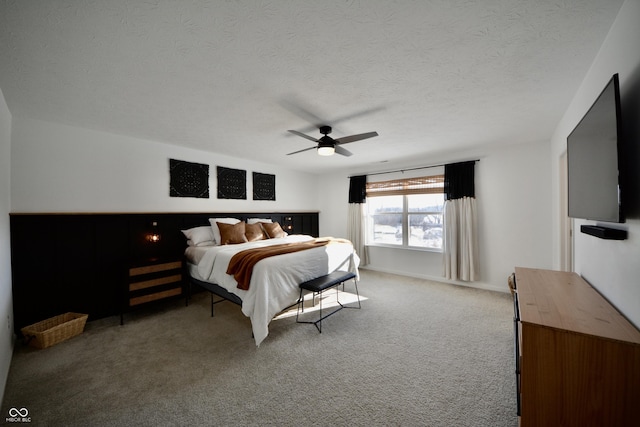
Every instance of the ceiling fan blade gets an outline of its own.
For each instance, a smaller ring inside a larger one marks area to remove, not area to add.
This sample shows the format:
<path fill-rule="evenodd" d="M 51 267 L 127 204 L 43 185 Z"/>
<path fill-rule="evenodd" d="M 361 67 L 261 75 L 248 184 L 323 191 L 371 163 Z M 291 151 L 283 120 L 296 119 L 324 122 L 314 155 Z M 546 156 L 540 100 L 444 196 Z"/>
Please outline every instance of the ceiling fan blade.
<path fill-rule="evenodd" d="M 293 130 L 288 130 L 288 132 L 290 132 L 294 134 L 302 137 L 306 139 L 310 140 L 314 142 L 318 142 L 318 139 L 312 137 L 300 132 Z"/>
<path fill-rule="evenodd" d="M 305 103 L 296 97 L 291 97 L 291 96 L 286 99 L 279 100 L 279 104 L 285 109 L 304 120 L 312 125 L 309 127 L 309 131 L 313 130 L 321 125 L 327 121 L 319 117 L 312 112 L 311 111 L 312 108 L 307 105 L 304 105 Z"/>
<path fill-rule="evenodd" d="M 338 145 L 335 146 L 335 151 L 336 153 L 347 157 L 352 155 L 352 153 Z"/>
<path fill-rule="evenodd" d="M 343 122 L 352 120 L 356 118 L 376 113 L 377 112 L 382 111 L 387 108 L 383 106 L 379 106 L 368 109 L 348 114 L 339 117 L 335 117 L 328 122 L 335 125 Z"/>
<path fill-rule="evenodd" d="M 324 124 L 331 123 L 334 127 L 339 123 L 345 122 L 360 117 L 377 113 L 386 110 L 386 107 L 381 105 L 363 110 L 345 114 L 338 117 L 329 117 L 331 116 L 320 117 L 312 111 L 318 107 L 306 103 L 298 97 L 294 95 L 290 95 L 279 101 L 279 104 L 288 111 L 308 122 L 310 125 L 300 129 L 301 132 L 310 132 Z"/>
<path fill-rule="evenodd" d="M 366 133 L 348 136 L 336 139 L 334 140 L 338 144 L 344 144 L 361 140 L 373 137 L 378 136 L 378 132 L 370 132 Z"/>
<path fill-rule="evenodd" d="M 300 150 L 293 152 L 287 154 L 287 155 L 291 155 L 314 149 L 318 148 L 315 146 L 313 147 L 311 147 Z"/>

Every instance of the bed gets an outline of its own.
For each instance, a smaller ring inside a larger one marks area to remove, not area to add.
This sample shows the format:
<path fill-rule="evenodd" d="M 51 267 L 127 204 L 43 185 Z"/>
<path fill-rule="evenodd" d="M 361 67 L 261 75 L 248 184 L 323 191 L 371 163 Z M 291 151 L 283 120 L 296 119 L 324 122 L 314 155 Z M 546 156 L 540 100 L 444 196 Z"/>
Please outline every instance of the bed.
<path fill-rule="evenodd" d="M 297 302 L 299 295 L 299 284 L 337 270 L 353 272 L 358 275 L 359 258 L 350 242 L 343 239 L 323 238 L 330 240 L 328 244 L 294 252 L 264 258 L 256 263 L 248 283 L 248 289 L 241 289 L 233 274 L 227 274 L 227 270 L 234 255 L 249 249 L 317 241 L 314 237 L 307 235 L 289 235 L 231 244 L 219 244 L 220 235 L 213 237 L 213 244 L 195 244 L 185 232 L 191 244 L 184 250 L 191 282 L 241 306 L 243 314 L 250 318 L 255 342 L 257 346 L 268 336 L 268 324 L 278 313 Z"/>

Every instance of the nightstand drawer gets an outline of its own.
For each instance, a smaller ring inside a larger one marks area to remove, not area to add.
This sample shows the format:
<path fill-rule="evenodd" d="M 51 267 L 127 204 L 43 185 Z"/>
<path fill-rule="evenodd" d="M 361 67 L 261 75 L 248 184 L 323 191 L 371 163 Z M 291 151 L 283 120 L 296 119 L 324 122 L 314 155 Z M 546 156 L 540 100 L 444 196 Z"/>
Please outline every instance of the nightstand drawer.
<path fill-rule="evenodd" d="M 134 267 L 129 269 L 129 276 L 137 276 L 152 273 L 160 272 L 168 270 L 177 269 L 182 269 L 182 261 L 176 261 L 174 262 L 168 262 L 159 264 Z"/>
<path fill-rule="evenodd" d="M 129 291 L 135 291 L 139 290 L 158 286 L 171 283 L 177 282 L 181 283 L 182 279 L 182 274 L 173 275 L 164 277 L 160 277 L 148 280 L 138 282 L 134 282 L 129 284 Z"/>
<path fill-rule="evenodd" d="M 182 294 L 182 288 L 176 288 L 154 293 L 131 298 L 129 302 L 129 306 L 135 306 L 141 304 L 166 298 Z"/>
<path fill-rule="evenodd" d="M 179 260 L 168 260 L 151 259 L 147 260 L 143 260 L 130 264 L 127 270 L 127 279 L 126 286 L 123 290 L 122 305 L 122 313 L 133 307 L 148 303 L 182 295 L 183 293 L 183 263 Z M 121 324 L 125 323 L 121 315 Z"/>

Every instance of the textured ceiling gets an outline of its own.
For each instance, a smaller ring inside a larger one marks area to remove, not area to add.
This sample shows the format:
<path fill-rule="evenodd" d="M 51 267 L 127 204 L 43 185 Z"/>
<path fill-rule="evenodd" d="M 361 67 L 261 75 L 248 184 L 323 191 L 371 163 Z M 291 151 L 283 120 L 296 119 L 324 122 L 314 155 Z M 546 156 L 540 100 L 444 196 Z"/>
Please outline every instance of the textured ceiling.
<path fill-rule="evenodd" d="M 391 166 L 473 151 L 478 146 L 548 141 L 598 51 L 624 0 L 359 0 L 343 1 L 289 0 L 214 1 L 134 0 L 0 0 L 0 85 L 12 114 L 175 144 L 310 171 L 383 169 L 378 162 Z M 314 126 L 323 122 L 334 126 L 333 138 L 376 130 L 381 136 L 345 145 L 354 156 L 319 157 L 313 150 L 289 157 L 285 154 L 310 146 L 314 143 L 286 132 L 289 128 L 320 137 Z"/>

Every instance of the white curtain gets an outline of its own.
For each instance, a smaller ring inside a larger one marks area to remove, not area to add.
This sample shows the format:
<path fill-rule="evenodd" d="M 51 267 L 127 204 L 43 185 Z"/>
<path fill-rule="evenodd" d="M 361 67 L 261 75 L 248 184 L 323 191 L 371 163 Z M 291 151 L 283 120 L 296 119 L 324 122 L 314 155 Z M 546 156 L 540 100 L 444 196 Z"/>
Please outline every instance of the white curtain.
<path fill-rule="evenodd" d="M 479 280 L 479 265 L 476 208 L 476 201 L 474 197 L 462 197 L 462 198 L 445 201 L 444 210 L 443 263 L 443 274 L 445 278 L 453 280 L 474 281 Z"/>
<path fill-rule="evenodd" d="M 365 204 L 361 203 L 348 203 L 348 210 L 347 237 L 352 243 L 360 259 L 360 266 L 368 265 L 368 260 L 365 243 L 365 233 L 364 208 Z"/>

